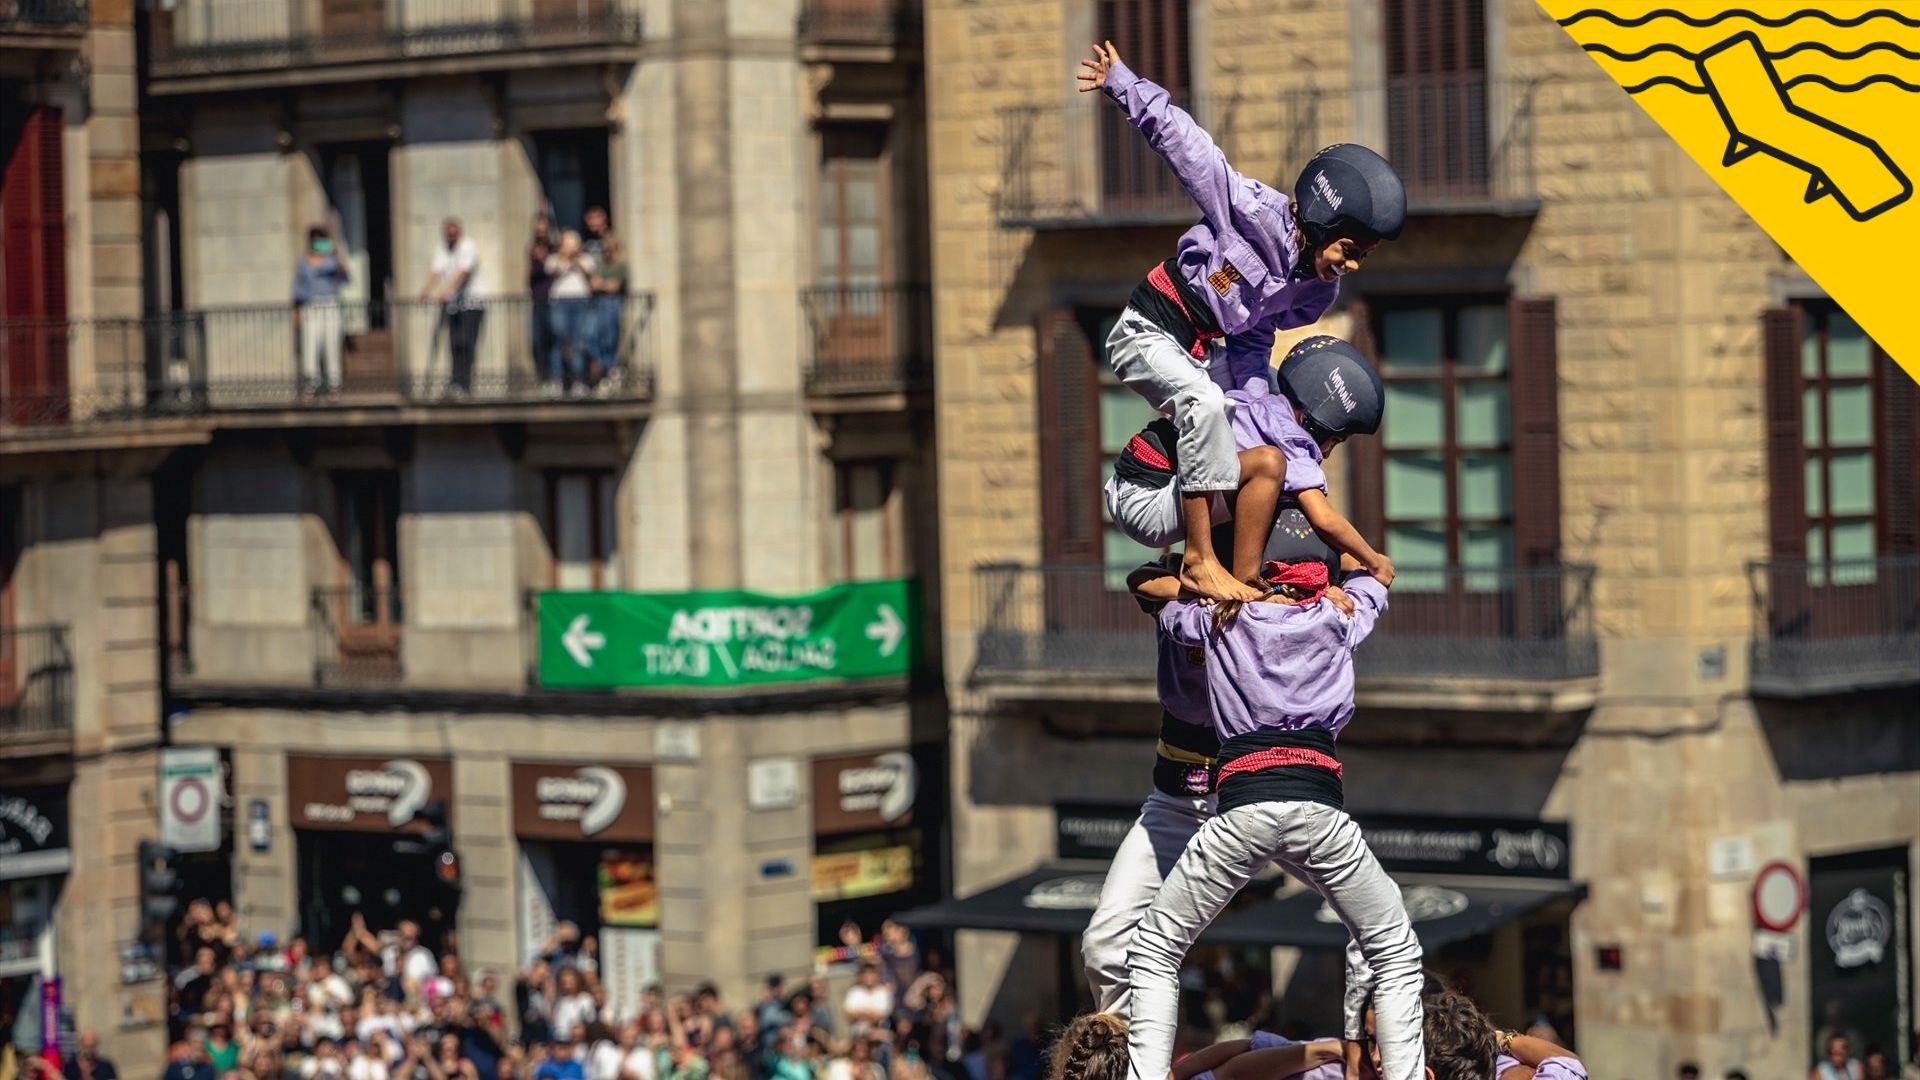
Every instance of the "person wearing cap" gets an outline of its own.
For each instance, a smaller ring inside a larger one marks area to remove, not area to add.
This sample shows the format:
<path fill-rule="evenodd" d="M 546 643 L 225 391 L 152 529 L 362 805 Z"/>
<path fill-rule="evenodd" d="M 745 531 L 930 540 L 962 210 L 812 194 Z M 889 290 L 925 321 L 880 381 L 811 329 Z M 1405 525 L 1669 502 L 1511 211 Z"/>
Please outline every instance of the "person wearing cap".
<path fill-rule="evenodd" d="M 1169 640 L 1204 652 L 1209 711 L 1220 745 L 1214 768 L 1217 813 L 1194 834 L 1141 919 L 1128 952 L 1132 998 L 1128 1053 L 1130 1080 L 1162 1080 L 1171 1064 L 1178 1009 L 1180 965 L 1194 941 L 1256 872 L 1274 863 L 1318 892 L 1351 933 L 1372 977 L 1385 1080 L 1417 1080 L 1423 1075 L 1421 950 L 1397 887 L 1382 869 L 1344 808 L 1342 767 L 1334 753 L 1335 738 L 1354 715 L 1353 655 L 1387 608 L 1387 586 L 1347 557 L 1339 561 L 1298 508 L 1286 507 L 1267 538 L 1259 579 L 1274 592 L 1258 602 L 1209 604 L 1181 598 L 1178 581 L 1142 582 L 1141 595 L 1167 601 L 1158 618 Z M 1328 596 L 1337 564 L 1354 612 L 1346 615 Z M 1360 1038 L 1359 1017 L 1349 1008 L 1346 1037 Z"/>
<path fill-rule="evenodd" d="M 1340 554 L 1347 555 L 1384 584 L 1392 584 L 1393 567 L 1332 504 L 1327 494 L 1323 460 L 1349 437 L 1377 432 L 1384 412 L 1384 391 L 1375 367 L 1347 341 L 1320 334 L 1297 342 L 1276 370 L 1225 395 L 1232 410 L 1230 429 L 1239 464 L 1239 490 L 1232 504 L 1232 517 L 1251 523 L 1228 533 L 1236 579 L 1251 582 L 1259 568 L 1268 525 L 1282 497 L 1293 500 L 1317 533 Z M 1151 423 L 1125 446 L 1104 489 L 1110 514 L 1136 540 L 1161 548 L 1185 538 L 1185 487 L 1181 478 L 1182 446 L 1173 423 L 1163 418 Z M 1224 501 L 1210 517 L 1222 517 L 1228 508 Z"/>
<path fill-rule="evenodd" d="M 1203 128 L 1170 101 L 1167 90 L 1129 70 L 1110 42 L 1095 46 L 1078 77 L 1081 92 L 1104 91 L 1165 160 L 1201 212 L 1201 219 L 1181 236 L 1174 257 L 1154 267 L 1133 293 L 1106 341 L 1108 362 L 1121 381 L 1177 423 L 1180 533 L 1187 541 L 1180 577 L 1200 595 L 1219 600 L 1255 600 L 1260 590 L 1222 565 L 1211 544 L 1215 494 L 1234 499 L 1243 482 L 1229 419 L 1234 407 L 1224 392 L 1266 382 L 1276 331 L 1311 325 L 1332 305 L 1341 276 L 1356 271 L 1380 242 L 1397 237 L 1405 222 L 1406 192 L 1390 164 L 1368 148 L 1346 143 L 1323 150 L 1306 164 L 1291 198 L 1236 171 Z M 1365 545 L 1335 544 L 1384 579 L 1391 565 Z M 1116 517 L 1123 531 L 1147 546 L 1164 546 L 1166 541 Z M 1255 550 L 1264 539 L 1256 527 L 1249 542 Z M 1243 516 L 1262 524 L 1267 511 Z"/>

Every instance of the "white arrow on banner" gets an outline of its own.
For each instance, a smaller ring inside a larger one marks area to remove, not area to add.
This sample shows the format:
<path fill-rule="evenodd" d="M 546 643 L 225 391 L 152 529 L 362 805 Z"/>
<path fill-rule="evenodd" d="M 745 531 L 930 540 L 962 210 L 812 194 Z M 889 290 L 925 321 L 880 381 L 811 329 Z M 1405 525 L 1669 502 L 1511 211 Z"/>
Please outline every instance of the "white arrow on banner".
<path fill-rule="evenodd" d="M 605 646 L 605 635 L 589 630 L 589 615 L 581 614 L 574 618 L 561 638 L 561 643 L 578 665 L 584 668 L 591 668 L 593 664 L 592 652 Z"/>
<path fill-rule="evenodd" d="M 879 642 L 879 649 L 881 657 L 890 657 L 897 648 L 906 631 L 906 627 L 891 606 L 883 603 L 878 606 L 876 620 L 865 627 L 865 634 L 868 639 Z"/>

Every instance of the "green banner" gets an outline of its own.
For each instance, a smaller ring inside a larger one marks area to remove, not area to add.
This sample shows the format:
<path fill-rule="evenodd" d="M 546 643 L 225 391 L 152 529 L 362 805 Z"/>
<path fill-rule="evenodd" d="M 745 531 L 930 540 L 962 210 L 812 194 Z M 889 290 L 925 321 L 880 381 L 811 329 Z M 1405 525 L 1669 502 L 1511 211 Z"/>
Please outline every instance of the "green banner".
<path fill-rule="evenodd" d="M 740 591 L 670 593 L 546 592 L 538 600 L 540 683 L 547 688 L 691 687 L 706 688 L 907 675 L 913 651 L 908 580 L 848 583 L 802 596 L 776 596 Z"/>

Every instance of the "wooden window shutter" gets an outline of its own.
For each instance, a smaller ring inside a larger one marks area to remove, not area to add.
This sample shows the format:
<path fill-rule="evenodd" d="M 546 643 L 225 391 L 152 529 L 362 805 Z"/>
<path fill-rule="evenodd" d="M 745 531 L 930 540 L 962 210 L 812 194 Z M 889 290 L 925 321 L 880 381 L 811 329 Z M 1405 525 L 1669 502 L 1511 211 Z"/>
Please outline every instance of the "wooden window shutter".
<path fill-rule="evenodd" d="M 1890 555 L 1908 555 L 1920 550 L 1920 486 L 1920 461 L 1915 458 L 1920 449 L 1920 431 L 1916 431 L 1916 397 L 1920 397 L 1920 386 L 1883 351 L 1875 347 L 1880 386 L 1880 516 L 1883 532 L 1883 553 Z"/>
<path fill-rule="evenodd" d="M 1383 491 L 1384 457 L 1380 439 L 1376 436 L 1353 439 L 1343 445 L 1342 452 L 1350 453 L 1349 518 L 1367 541 L 1378 549 L 1385 551 Z M 1348 341 L 1379 369 L 1381 360 L 1373 330 L 1372 314 L 1365 300 L 1356 299 L 1346 306 L 1349 317 Z M 1392 422 L 1389 415 L 1383 419 L 1383 424 Z"/>
<path fill-rule="evenodd" d="M 1041 442 L 1043 557 L 1049 563 L 1096 563 L 1102 560 L 1097 384 L 1093 344 L 1073 309 L 1044 312 L 1038 322 L 1038 405 L 1037 428 Z"/>
<path fill-rule="evenodd" d="M 1554 298 L 1513 298 L 1509 299 L 1510 395 L 1512 414 L 1512 474 L 1514 551 L 1519 565 L 1550 565 L 1559 562 L 1561 530 L 1557 357 L 1557 307 Z"/>
<path fill-rule="evenodd" d="M 1763 348 L 1765 372 L 1766 438 L 1769 487 L 1768 504 L 1771 553 L 1776 559 L 1792 561 L 1806 558 L 1806 510 L 1802 416 L 1801 333 L 1799 313 L 1793 308 L 1768 309 L 1763 316 Z"/>

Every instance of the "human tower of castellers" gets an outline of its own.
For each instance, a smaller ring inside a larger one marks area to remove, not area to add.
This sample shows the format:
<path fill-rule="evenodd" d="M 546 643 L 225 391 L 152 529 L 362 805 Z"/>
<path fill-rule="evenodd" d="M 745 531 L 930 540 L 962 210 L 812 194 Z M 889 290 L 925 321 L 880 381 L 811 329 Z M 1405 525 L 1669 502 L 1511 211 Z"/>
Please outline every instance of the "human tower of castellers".
<path fill-rule="evenodd" d="M 1386 610 L 1395 568 L 1329 502 L 1322 462 L 1344 440 L 1378 432 L 1385 398 L 1375 366 L 1346 340 L 1308 336 L 1272 365 L 1275 332 L 1314 324 L 1336 299 L 1340 280 L 1404 227 L 1406 194 L 1391 164 L 1367 147 L 1342 143 L 1314 155 L 1288 195 L 1238 173 L 1209 136 L 1160 86 L 1130 71 L 1108 41 L 1081 62 L 1080 90 L 1105 93 L 1171 168 L 1201 216 L 1136 288 L 1105 343 L 1113 372 L 1161 414 L 1124 447 L 1104 494 L 1112 518 L 1130 538 L 1157 550 L 1183 543 L 1184 553 L 1135 569 L 1128 584 L 1157 625 L 1161 729 L 1151 793 L 1111 865 L 1082 949 L 1099 1011 L 1072 1019 L 1052 1051 L 1055 1080 L 1278 1080 L 1298 1074 L 1388 1080 L 1585 1080 L 1586 1070 L 1570 1052 L 1542 1038 L 1497 1029 L 1472 1001 L 1428 975 L 1400 893 L 1343 809 L 1342 771 L 1334 739 L 1354 714 L 1353 654 Z M 1266 1032 L 1214 1045 L 1173 1063 L 1180 965 L 1191 944 L 1251 877 L 1274 863 L 1318 892 L 1350 932 L 1343 1037 L 1296 1043 Z"/>

